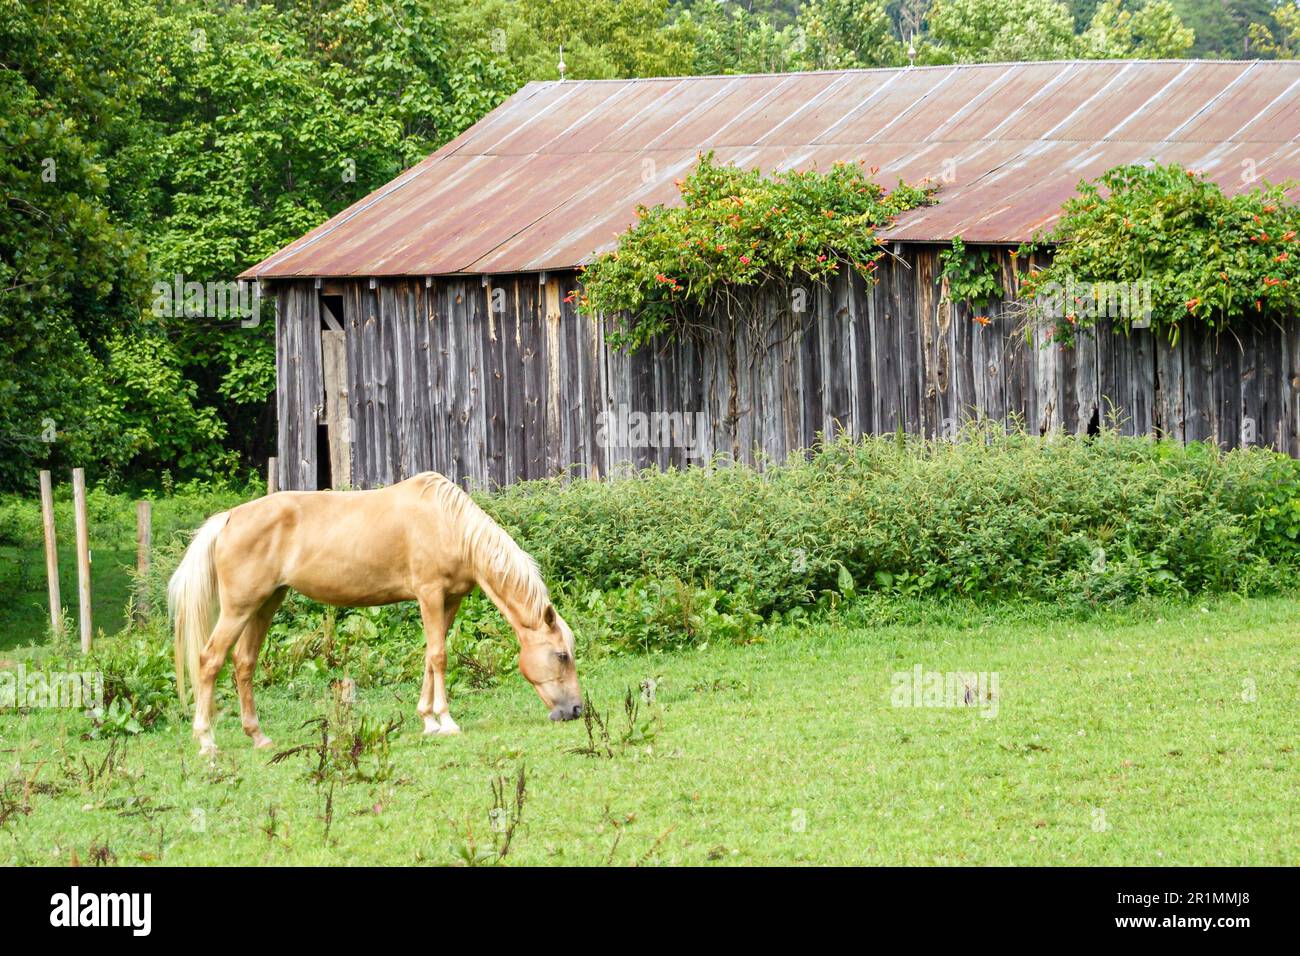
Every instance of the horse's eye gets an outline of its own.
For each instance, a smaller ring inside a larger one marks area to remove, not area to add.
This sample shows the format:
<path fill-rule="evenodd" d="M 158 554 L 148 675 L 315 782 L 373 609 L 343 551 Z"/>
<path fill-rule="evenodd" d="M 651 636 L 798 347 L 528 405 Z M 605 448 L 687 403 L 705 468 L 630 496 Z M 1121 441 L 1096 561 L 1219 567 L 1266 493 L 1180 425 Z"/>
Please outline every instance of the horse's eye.
<path fill-rule="evenodd" d="M 557 652 L 557 657 L 560 663 L 567 664 L 570 660 L 570 656 L 567 652 L 563 651 Z"/>

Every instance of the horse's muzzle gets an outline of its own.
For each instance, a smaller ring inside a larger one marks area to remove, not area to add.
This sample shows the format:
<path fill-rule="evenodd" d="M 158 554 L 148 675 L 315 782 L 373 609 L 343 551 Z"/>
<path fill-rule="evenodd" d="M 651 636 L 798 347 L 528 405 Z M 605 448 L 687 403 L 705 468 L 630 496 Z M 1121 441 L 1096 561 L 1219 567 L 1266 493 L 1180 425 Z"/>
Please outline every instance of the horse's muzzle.
<path fill-rule="evenodd" d="M 565 705 L 558 705 L 551 710 L 549 716 L 552 721 L 563 721 L 572 720 L 581 717 L 583 711 L 583 707 L 581 703 Z"/>

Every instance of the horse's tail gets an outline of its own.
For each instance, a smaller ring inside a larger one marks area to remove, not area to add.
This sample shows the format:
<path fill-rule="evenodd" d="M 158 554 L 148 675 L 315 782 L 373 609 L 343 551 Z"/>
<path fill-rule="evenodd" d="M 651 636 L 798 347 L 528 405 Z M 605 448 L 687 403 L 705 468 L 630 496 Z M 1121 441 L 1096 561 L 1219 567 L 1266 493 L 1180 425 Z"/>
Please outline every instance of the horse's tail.
<path fill-rule="evenodd" d="M 191 686 L 195 686 L 199 667 L 199 650 L 210 633 L 218 586 L 214 557 L 215 544 L 229 517 L 229 512 L 221 512 L 208 519 L 196 533 L 168 584 L 168 610 L 174 624 L 174 652 L 176 687 L 182 708 L 186 708 L 185 673 L 187 668 Z"/>

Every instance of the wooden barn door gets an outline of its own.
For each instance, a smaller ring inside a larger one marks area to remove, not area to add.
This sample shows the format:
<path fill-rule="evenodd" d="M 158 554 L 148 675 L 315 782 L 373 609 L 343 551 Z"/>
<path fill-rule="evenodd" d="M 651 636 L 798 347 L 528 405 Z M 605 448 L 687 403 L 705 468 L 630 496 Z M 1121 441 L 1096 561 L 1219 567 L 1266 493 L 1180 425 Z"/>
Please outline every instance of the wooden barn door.
<path fill-rule="evenodd" d="M 328 477 L 317 486 L 338 489 L 350 487 L 352 483 L 351 466 L 351 424 L 348 401 L 346 336 L 342 319 L 343 315 L 342 296 L 321 294 L 320 298 L 322 375 L 324 396 L 320 424 L 323 428 L 325 441 L 318 444 L 318 452 L 322 465 L 328 462 Z M 328 454 L 323 453 L 327 444 Z"/>

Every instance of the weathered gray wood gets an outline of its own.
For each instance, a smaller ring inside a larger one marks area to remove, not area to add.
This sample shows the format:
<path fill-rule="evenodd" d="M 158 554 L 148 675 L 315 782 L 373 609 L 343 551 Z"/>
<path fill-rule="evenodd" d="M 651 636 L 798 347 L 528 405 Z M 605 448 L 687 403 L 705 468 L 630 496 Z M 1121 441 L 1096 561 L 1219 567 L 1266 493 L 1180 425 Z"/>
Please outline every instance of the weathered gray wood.
<path fill-rule="evenodd" d="M 1300 321 L 1248 329 L 1231 338 L 1186 328 L 1176 346 L 1154 338 L 1148 330 L 1117 331 L 1106 321 L 1080 332 L 1071 349 L 1050 343 L 1051 324 L 1029 322 L 1009 296 L 981 310 L 947 300 L 934 247 L 902 248 L 902 262 L 882 258 L 876 285 L 854 275 L 804 285 L 803 311 L 796 311 L 792 286 L 743 291 L 701 319 L 692 333 L 627 354 L 608 345 L 609 326 L 580 313 L 565 299 L 578 285 L 577 275 L 470 277 L 375 281 L 339 281 L 345 331 L 321 334 L 319 293 L 308 283 L 287 283 L 278 288 L 276 328 L 280 471 L 284 488 L 314 487 L 317 420 L 351 419 L 350 481 L 359 488 L 385 484 L 430 467 L 476 488 L 565 473 L 604 477 L 643 467 L 678 467 L 720 454 L 748 462 L 779 461 L 813 444 L 819 435 L 908 433 L 949 438 L 966 418 L 1022 422 L 1032 432 L 1086 433 L 1100 421 L 1118 420 L 1126 433 L 1272 445 L 1300 455 Z M 1010 256 L 999 259 L 1005 287 L 1016 283 Z M 630 434 L 628 416 L 645 416 L 646 435 Z M 331 438 L 331 474 L 344 469 Z"/>
<path fill-rule="evenodd" d="M 1183 441 L 1185 433 L 1183 351 L 1169 341 L 1167 337 L 1159 336 L 1155 342 L 1157 395 L 1156 400 L 1156 428 L 1161 436 L 1170 440 Z"/>
<path fill-rule="evenodd" d="M 1181 333 L 1180 344 L 1184 354 L 1184 416 L 1186 441 L 1217 441 L 1212 393 L 1214 374 L 1214 361 L 1210 334 L 1189 324 Z"/>
<path fill-rule="evenodd" d="M 334 488 L 345 488 L 351 486 L 351 466 L 348 399 L 346 341 L 346 331 L 322 331 L 322 375 L 325 394 L 325 415 L 327 431 L 331 481 Z"/>

